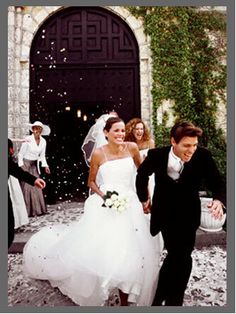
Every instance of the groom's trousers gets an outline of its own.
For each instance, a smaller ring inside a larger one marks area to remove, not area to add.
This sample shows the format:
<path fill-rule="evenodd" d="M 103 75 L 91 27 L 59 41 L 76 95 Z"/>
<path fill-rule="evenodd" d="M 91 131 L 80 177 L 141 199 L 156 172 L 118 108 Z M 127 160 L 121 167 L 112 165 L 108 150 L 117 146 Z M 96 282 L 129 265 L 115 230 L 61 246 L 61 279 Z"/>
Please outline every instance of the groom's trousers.
<path fill-rule="evenodd" d="M 167 250 L 167 254 L 160 270 L 159 277 L 156 294 L 152 306 L 158 306 L 162 305 L 162 302 L 165 301 L 165 306 L 182 306 L 183 302 L 184 294 L 191 273 L 192 267 L 192 259 L 191 254 L 193 250 L 195 242 L 196 232 L 195 228 L 192 229 L 187 227 L 177 228 L 174 227 L 172 230 L 165 228 L 162 229 L 162 234 L 163 236 L 165 249 Z"/>

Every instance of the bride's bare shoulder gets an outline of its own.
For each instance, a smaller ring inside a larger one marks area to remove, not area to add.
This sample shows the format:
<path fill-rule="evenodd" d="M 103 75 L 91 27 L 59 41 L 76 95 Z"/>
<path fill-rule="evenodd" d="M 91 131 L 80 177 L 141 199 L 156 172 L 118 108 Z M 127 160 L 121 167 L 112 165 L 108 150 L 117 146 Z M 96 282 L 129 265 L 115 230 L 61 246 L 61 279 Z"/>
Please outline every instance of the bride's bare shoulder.
<path fill-rule="evenodd" d="M 104 145 L 98 148 L 96 148 L 92 154 L 91 158 L 91 162 L 95 163 L 96 164 L 101 164 L 103 162 L 105 154 L 107 144 L 105 145 Z"/>

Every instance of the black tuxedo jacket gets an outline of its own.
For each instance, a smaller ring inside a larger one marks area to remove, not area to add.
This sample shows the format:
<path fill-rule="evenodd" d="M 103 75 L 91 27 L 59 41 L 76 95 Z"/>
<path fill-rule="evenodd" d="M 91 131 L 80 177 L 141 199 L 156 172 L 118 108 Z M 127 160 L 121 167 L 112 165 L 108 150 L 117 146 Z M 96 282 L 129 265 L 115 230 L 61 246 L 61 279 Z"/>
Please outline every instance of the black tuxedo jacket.
<path fill-rule="evenodd" d="M 198 147 L 190 161 L 185 163 L 180 178 L 176 181 L 171 178 L 167 175 L 168 156 L 171 146 L 167 147 L 157 148 L 149 150 L 148 155 L 138 169 L 136 180 L 136 188 L 139 199 L 142 203 L 148 199 L 148 191 L 147 189 L 149 176 L 153 173 L 155 174 L 155 184 L 154 193 L 152 201 L 151 214 L 151 222 L 150 229 L 153 236 L 157 234 L 163 227 L 171 230 L 172 228 L 176 230 L 176 226 L 184 228 L 192 228 L 197 229 L 200 224 L 200 216 L 201 210 L 199 194 L 201 184 L 205 179 L 205 184 L 212 193 L 213 199 L 217 199 L 221 201 L 225 204 L 225 188 L 218 170 L 210 152 L 206 149 Z"/>
<path fill-rule="evenodd" d="M 21 168 L 13 161 L 11 157 L 9 157 L 8 160 L 8 176 L 11 175 L 22 181 L 23 181 L 31 185 L 34 185 L 34 181 L 38 178 L 29 173 L 30 172 L 25 171 Z"/>

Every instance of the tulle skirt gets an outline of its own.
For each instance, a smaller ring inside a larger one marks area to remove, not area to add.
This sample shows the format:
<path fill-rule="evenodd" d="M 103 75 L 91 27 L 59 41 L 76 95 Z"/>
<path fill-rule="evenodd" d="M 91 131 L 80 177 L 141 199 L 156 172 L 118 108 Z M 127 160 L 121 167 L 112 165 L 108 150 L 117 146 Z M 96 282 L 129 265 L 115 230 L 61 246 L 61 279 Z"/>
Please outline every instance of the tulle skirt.
<path fill-rule="evenodd" d="M 102 207 L 103 199 L 96 194 L 91 195 L 86 201 L 83 215 L 80 221 L 67 225 L 57 225 L 50 227 L 44 227 L 29 240 L 24 249 L 24 269 L 31 278 L 49 280 L 52 286 L 59 288 L 63 294 L 67 295 L 77 304 L 84 306 L 103 306 L 114 288 L 118 288 L 129 295 L 128 301 L 140 306 L 150 306 L 155 293 L 159 271 L 160 253 L 162 249 L 162 244 L 157 237 L 153 238 L 149 231 L 149 220 L 143 213 L 142 207 L 135 193 L 129 193 L 129 207 L 121 213 L 109 208 Z"/>

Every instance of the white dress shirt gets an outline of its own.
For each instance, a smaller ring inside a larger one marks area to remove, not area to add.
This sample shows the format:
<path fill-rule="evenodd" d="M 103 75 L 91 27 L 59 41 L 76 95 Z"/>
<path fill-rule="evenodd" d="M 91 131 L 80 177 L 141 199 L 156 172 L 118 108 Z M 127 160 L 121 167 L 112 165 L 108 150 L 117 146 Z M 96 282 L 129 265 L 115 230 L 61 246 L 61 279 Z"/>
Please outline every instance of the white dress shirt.
<path fill-rule="evenodd" d="M 182 171 L 184 166 L 184 162 L 178 157 L 174 154 L 173 149 L 173 147 L 171 147 L 169 154 L 168 160 L 167 173 L 171 178 L 175 180 L 179 179 L 179 177 Z"/>
<path fill-rule="evenodd" d="M 46 147 L 46 141 L 41 135 L 40 137 L 40 141 L 38 146 L 36 142 L 33 134 L 31 135 L 26 137 L 26 142 L 23 142 L 19 151 L 18 156 L 18 164 L 21 168 L 24 164 L 23 159 L 32 160 L 36 160 L 39 164 L 40 160 L 42 163 L 42 167 L 48 167 L 48 166 L 45 155 Z"/>

